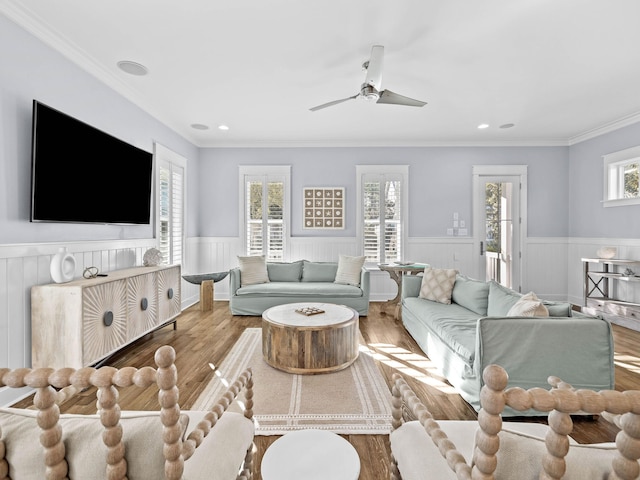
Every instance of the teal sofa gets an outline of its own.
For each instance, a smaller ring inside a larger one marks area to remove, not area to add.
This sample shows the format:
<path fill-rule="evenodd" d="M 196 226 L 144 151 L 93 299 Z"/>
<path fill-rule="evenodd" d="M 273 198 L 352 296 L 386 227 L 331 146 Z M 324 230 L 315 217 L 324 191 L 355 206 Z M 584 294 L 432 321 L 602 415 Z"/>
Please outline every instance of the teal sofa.
<path fill-rule="evenodd" d="M 554 375 L 578 388 L 595 390 L 614 389 L 614 346 L 610 322 L 599 317 L 589 316 L 573 311 L 569 303 L 544 302 L 550 317 L 523 317 L 505 315 L 522 295 L 493 282 L 484 282 L 457 275 L 451 297 L 451 305 L 419 298 L 422 276 L 404 276 L 402 287 L 402 322 L 406 329 L 445 378 L 477 412 L 480 408 L 480 391 L 483 385 L 482 372 L 489 364 L 498 364 L 509 372 L 509 387 L 517 386 L 526 389 L 537 387 L 548 389 L 547 377 Z M 524 415 L 544 415 L 534 410 L 529 410 Z M 522 416 L 523 412 L 509 411 L 504 414 Z"/>
<path fill-rule="evenodd" d="M 287 263 L 275 263 L 267 262 L 267 270 L 270 282 L 242 286 L 240 268 L 231 269 L 229 274 L 230 290 L 229 306 L 233 315 L 261 315 L 267 309 L 274 306 L 288 303 L 311 302 L 331 303 L 348 306 L 356 310 L 360 316 L 367 316 L 369 307 L 370 284 L 369 273 L 364 267 L 361 272 L 359 286 L 334 283 L 338 267 L 338 262 L 312 262 L 304 260 Z"/>

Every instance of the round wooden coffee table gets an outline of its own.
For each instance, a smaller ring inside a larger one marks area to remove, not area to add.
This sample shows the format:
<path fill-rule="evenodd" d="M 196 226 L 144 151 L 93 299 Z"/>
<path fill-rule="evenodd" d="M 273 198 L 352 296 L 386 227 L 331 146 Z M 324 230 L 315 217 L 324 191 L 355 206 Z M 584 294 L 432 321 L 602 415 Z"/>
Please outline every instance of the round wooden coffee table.
<path fill-rule="evenodd" d="M 261 463 L 261 475 L 264 480 L 357 480 L 360 473 L 360 459 L 354 447 L 347 441 L 338 435 L 328 431 L 308 429 L 288 433 L 278 439 L 266 450 Z"/>
<path fill-rule="evenodd" d="M 271 366 L 290 373 L 305 374 L 327 373 L 344 369 L 355 361 L 359 352 L 359 315 L 354 309 L 344 306 L 326 303 L 294 303 L 280 305 L 267 309 L 262 316 L 262 350 L 265 361 Z M 320 309 L 324 312 L 307 316 L 295 311 L 307 308 Z"/>

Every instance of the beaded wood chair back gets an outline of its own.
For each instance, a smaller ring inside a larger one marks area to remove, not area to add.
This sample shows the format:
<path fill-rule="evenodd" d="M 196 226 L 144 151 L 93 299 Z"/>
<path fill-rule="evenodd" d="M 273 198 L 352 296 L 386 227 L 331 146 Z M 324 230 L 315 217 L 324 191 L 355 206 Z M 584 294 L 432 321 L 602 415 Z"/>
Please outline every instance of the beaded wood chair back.
<path fill-rule="evenodd" d="M 73 369 L 69 368 L 59 369 L 42 368 L 0 369 L 0 388 L 5 386 L 15 388 L 30 387 L 35 389 L 34 406 L 37 410 L 37 421 L 41 430 L 40 441 L 45 452 L 46 480 L 67 480 L 69 470 L 65 455 L 62 427 L 59 423 L 60 413 L 58 405 L 76 391 L 97 386 L 97 406 L 101 422 L 104 428 L 102 438 L 107 449 L 105 478 L 112 480 L 126 480 L 127 468 L 118 400 L 118 387 L 136 386 L 146 388 L 156 383 L 159 389 L 158 398 L 161 408 L 159 417 L 162 423 L 165 465 L 164 470 L 166 480 L 182 479 L 184 462 L 190 458 L 241 390 L 245 390 L 245 400 L 244 417 L 253 419 L 253 383 L 251 369 L 245 370 L 191 432 L 183 442 L 183 427 L 180 421 L 181 412 L 178 402 L 177 373 L 174 348 L 162 345 L 155 353 L 155 361 L 158 368 L 148 367 L 138 368 L 128 367 L 118 369 L 111 367 Z M 9 466 L 5 457 L 6 448 L 0 431 L 0 480 L 9 480 Z M 252 446 L 245 455 L 244 467 L 237 479 L 252 479 Z"/>
<path fill-rule="evenodd" d="M 478 415 L 478 428 L 472 463 L 468 463 L 415 394 L 399 374 L 393 376 L 393 414 L 392 429 L 399 428 L 403 421 L 403 408 L 407 408 L 418 420 L 436 445 L 451 469 L 460 480 L 478 479 L 493 480 L 498 462 L 497 456 L 500 445 L 499 433 L 502 429 L 502 413 L 506 405 L 519 412 L 533 409 L 543 412 L 550 412 L 548 418 L 549 430 L 545 438 L 546 452 L 541 460 L 540 479 L 561 479 L 565 474 L 567 465 L 565 459 L 569 451 L 570 444 L 568 436 L 573 428 L 572 414 L 602 415 L 606 418 L 615 420 L 621 429 L 616 438 L 617 452 L 613 458 L 610 479 L 632 480 L 640 476 L 640 391 L 635 390 L 622 392 L 610 390 L 597 391 L 587 390 L 577 390 L 557 377 L 549 377 L 550 389 L 534 388 L 527 390 L 517 387 L 506 389 L 508 382 L 507 372 L 499 365 L 488 365 L 483 372 L 484 385 L 481 391 L 481 409 Z M 402 479 L 392 454 L 391 476 L 392 480 Z"/>

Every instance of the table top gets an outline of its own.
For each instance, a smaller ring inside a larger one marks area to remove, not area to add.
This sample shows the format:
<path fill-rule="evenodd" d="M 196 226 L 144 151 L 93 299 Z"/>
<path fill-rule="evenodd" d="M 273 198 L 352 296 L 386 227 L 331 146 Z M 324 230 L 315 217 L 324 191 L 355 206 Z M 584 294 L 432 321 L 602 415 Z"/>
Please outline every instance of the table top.
<path fill-rule="evenodd" d="M 288 433 L 278 439 L 266 450 L 261 463 L 261 475 L 264 480 L 357 480 L 360 472 L 360 459 L 354 447 L 346 440 L 338 435 L 328 431 L 312 429 L 306 429 Z"/>
<path fill-rule="evenodd" d="M 324 303 L 304 302 L 306 303 L 292 303 L 275 306 L 268 309 L 262 315 L 263 319 L 270 323 L 298 327 L 308 327 L 336 325 L 350 321 L 359 315 L 352 309 L 345 306 L 328 303 Z M 325 312 L 308 316 L 295 311 L 298 309 L 309 308 L 307 307 L 314 307 L 325 311 Z"/>
<path fill-rule="evenodd" d="M 430 265 L 429 264 L 421 263 L 411 263 L 399 264 L 397 263 L 389 264 L 382 263 L 377 266 L 382 270 L 404 271 L 423 270 Z"/>

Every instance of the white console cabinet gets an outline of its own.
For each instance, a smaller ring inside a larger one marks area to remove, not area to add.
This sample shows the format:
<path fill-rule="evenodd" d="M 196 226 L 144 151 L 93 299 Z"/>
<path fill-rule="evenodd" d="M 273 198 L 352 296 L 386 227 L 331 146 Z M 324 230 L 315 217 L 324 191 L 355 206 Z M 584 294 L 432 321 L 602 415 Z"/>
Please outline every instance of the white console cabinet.
<path fill-rule="evenodd" d="M 108 272 L 107 276 L 90 279 L 81 279 L 66 283 L 34 286 L 31 290 L 32 330 L 32 367 L 41 367 L 60 368 L 65 367 L 80 368 L 93 365 L 140 337 L 173 321 L 181 312 L 181 274 L 179 265 L 174 266 L 140 267 Z"/>

